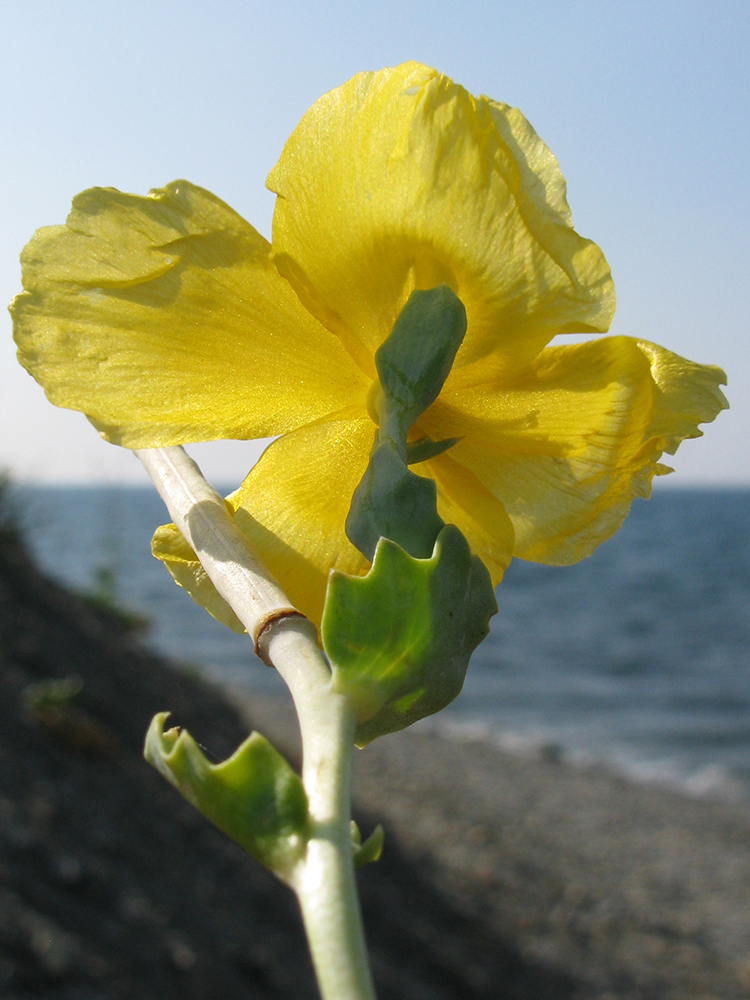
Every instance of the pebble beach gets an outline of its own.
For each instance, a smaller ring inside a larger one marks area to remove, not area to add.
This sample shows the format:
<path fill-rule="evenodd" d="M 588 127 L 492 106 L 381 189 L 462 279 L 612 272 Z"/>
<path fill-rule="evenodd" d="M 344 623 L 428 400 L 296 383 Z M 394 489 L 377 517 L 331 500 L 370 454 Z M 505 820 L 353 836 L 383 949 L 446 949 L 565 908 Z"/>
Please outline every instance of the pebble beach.
<path fill-rule="evenodd" d="M 17 539 L 5 532 L 0 543 L 0 992 L 7 1000 L 103 998 L 314 998 L 316 994 L 293 896 L 197 815 L 141 760 L 142 737 L 152 713 L 167 708 L 220 760 L 254 727 L 294 758 L 295 728 L 286 702 L 213 687 L 156 657 L 110 614 L 44 578 Z M 379 821 L 387 831 L 383 858 L 360 872 L 364 915 L 381 998 L 558 1000 L 740 1000 L 750 995 L 750 812 L 746 803 L 693 798 L 665 788 L 631 782 L 600 768 L 577 768 L 550 754 L 520 758 L 480 740 L 453 739 L 425 726 L 377 741 L 356 755 L 355 813 L 364 835 Z M 76 675 L 82 692 L 67 711 L 52 715 L 30 711 L 29 686 Z"/>

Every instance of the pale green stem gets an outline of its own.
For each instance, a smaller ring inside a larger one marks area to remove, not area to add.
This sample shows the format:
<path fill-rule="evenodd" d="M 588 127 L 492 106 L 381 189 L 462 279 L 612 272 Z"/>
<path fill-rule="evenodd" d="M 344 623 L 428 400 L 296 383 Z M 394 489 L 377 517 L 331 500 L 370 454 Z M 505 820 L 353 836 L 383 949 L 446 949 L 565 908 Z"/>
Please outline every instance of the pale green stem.
<path fill-rule="evenodd" d="M 374 1000 L 374 991 L 370 975 L 355 882 L 350 827 L 351 771 L 355 723 L 353 710 L 348 699 L 331 691 L 327 665 L 320 669 L 321 656 L 316 644 L 314 627 L 304 619 L 287 618 L 274 629 L 268 643 L 268 657 L 277 667 L 291 691 L 298 712 L 303 750 L 302 779 L 307 794 L 312 830 L 304 863 L 295 872 L 293 885 L 297 893 L 322 996 L 326 1000 Z"/>
<path fill-rule="evenodd" d="M 219 494 L 206 482 L 196 465 L 181 448 L 140 450 L 136 452 L 152 479 L 177 527 L 193 548 L 211 581 L 244 625 L 262 658 L 277 669 L 289 688 L 298 714 L 303 748 L 302 778 L 308 800 L 312 832 L 306 853 L 290 881 L 298 897 L 323 1000 L 374 1000 L 355 882 L 350 829 L 351 767 L 355 721 L 350 701 L 331 690 L 329 666 L 317 645 L 315 627 L 295 611 L 279 586 L 236 527 Z"/>

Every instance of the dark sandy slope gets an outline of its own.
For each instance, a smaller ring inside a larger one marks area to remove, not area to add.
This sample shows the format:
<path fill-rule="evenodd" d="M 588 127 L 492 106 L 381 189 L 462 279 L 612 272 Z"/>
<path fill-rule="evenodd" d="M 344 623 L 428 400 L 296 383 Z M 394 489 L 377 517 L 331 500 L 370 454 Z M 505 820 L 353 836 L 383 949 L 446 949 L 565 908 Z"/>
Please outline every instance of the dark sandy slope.
<path fill-rule="evenodd" d="M 141 759 L 142 738 L 153 712 L 169 709 L 217 759 L 228 755 L 248 730 L 244 711 L 220 692 L 176 671 L 144 649 L 115 619 L 39 575 L 12 532 L 0 532 L 0 997 L 72 1000 L 230 1000 L 316 997 L 294 898 L 195 813 Z M 551 762 L 516 760 L 482 744 L 457 745 L 425 732 L 380 741 L 357 756 L 358 811 L 364 832 L 378 819 L 387 827 L 383 860 L 360 873 L 365 918 L 381 1000 L 636 998 L 699 1000 L 750 997 L 750 820 L 745 809 L 700 802 Z M 27 708 L 29 684 L 77 675 L 83 690 L 68 710 L 36 717 Z M 283 707 L 256 704 L 252 724 L 293 752 L 294 736 Z"/>

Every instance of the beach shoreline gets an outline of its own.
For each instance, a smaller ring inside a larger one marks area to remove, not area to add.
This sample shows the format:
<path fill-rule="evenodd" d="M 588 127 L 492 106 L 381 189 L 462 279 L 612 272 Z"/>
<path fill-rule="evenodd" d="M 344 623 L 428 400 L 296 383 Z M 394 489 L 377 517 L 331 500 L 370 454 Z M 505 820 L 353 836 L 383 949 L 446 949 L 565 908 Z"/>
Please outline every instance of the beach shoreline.
<path fill-rule="evenodd" d="M 36 570 L 19 543 L 0 543 L 0 986 L 9 1000 L 94 998 L 306 998 L 316 995 L 292 896 L 198 815 L 141 759 L 143 734 L 153 712 L 170 709 L 175 723 L 186 725 L 217 760 L 229 755 L 250 728 L 256 728 L 294 758 L 295 740 L 288 702 L 221 690 L 166 664 L 120 627 L 115 617 L 52 583 Z M 653 786 L 635 784 L 600 768 L 580 769 L 554 758 L 523 758 L 484 742 L 451 740 L 425 727 L 377 741 L 355 756 L 355 814 L 365 836 L 377 821 L 386 827 L 385 855 L 359 873 L 364 913 L 380 997 L 407 1000 L 743 1000 L 750 991 L 750 814 L 744 804 L 703 800 Z M 69 716 L 42 718 L 29 712 L 29 686 L 76 675 L 83 686 Z"/>
<path fill-rule="evenodd" d="M 354 807 L 386 827 L 386 836 L 397 838 L 400 849 L 429 867 L 435 883 L 462 912 L 481 916 L 498 934 L 515 942 L 525 957 L 550 964 L 589 983 L 604 996 L 715 997 L 746 996 L 750 990 L 750 810 L 746 802 L 696 796 L 652 782 L 636 782 L 601 765 L 579 766 L 550 755 L 512 755 L 490 740 L 446 738 L 437 727 L 426 726 L 378 740 L 355 758 Z M 264 725 L 292 755 L 296 752 L 295 726 L 289 708 L 277 699 L 257 702 L 247 715 L 261 731 Z"/>

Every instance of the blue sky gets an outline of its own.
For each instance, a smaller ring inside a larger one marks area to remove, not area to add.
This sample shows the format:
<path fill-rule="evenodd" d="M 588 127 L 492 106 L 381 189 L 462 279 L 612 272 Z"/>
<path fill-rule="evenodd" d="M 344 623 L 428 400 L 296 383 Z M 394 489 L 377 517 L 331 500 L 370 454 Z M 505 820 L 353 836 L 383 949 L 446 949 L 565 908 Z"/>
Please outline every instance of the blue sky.
<path fill-rule="evenodd" d="M 685 444 L 674 460 L 673 483 L 750 484 L 750 362 L 746 348 L 750 286 L 748 155 L 750 151 L 750 5 L 746 2 L 487 2 L 296 2 L 281 0 L 274 6 L 252 2 L 57 2 L 0 0 L 3 48 L 0 70 L 0 181 L 4 210 L 0 235 L 0 295 L 8 302 L 20 287 L 17 255 L 37 227 L 64 221 L 72 195 L 95 184 L 141 193 L 181 176 L 210 188 L 269 237 L 273 201 L 264 180 L 298 118 L 315 99 L 356 72 L 414 59 L 433 65 L 470 89 L 518 106 L 559 158 L 577 230 L 599 243 L 611 264 L 618 292 L 618 312 L 611 332 L 653 340 L 696 361 L 719 364 L 728 371 L 731 409 L 706 429 L 705 439 Z M 0 466 L 28 481 L 146 481 L 134 457 L 101 441 L 82 415 L 54 409 L 16 362 L 7 315 L 0 330 Z M 200 445 L 195 451 L 209 476 L 226 483 L 240 479 L 258 452 L 256 444 Z"/>

